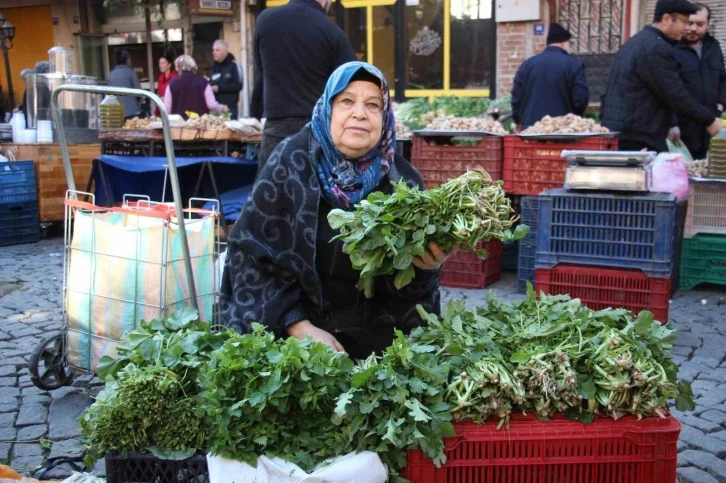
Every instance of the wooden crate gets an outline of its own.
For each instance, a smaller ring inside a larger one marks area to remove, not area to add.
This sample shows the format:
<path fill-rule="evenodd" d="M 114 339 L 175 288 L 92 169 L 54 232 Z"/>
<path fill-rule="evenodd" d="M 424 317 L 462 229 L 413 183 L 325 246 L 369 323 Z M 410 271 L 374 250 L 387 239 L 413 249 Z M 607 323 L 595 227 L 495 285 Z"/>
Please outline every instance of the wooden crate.
<path fill-rule="evenodd" d="M 14 153 L 17 160 L 33 160 L 35 165 L 38 189 L 39 209 L 40 222 L 56 222 L 63 221 L 65 215 L 64 206 L 65 195 L 68 188 L 65 176 L 60 148 L 57 144 L 44 144 L 40 145 L 24 144 L 2 144 L 3 149 L 9 149 Z M 93 160 L 100 156 L 101 152 L 100 144 L 70 144 L 68 149 L 77 190 L 85 190 L 92 166 Z"/>

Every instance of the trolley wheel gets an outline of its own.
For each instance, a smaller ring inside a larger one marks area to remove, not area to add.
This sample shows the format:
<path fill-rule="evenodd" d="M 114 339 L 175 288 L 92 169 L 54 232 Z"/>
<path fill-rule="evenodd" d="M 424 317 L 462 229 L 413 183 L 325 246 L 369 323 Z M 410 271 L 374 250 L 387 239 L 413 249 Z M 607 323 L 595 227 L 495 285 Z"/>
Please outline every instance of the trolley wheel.
<path fill-rule="evenodd" d="M 64 334 L 60 332 L 55 332 L 44 338 L 37 344 L 31 356 L 29 364 L 29 369 L 31 381 L 37 388 L 44 390 L 53 390 L 69 384 L 72 380 L 73 374 L 71 370 L 66 363 L 64 351 Z"/>
<path fill-rule="evenodd" d="M 49 222 L 44 222 L 40 224 L 40 233 L 41 239 L 47 239 L 51 234 L 51 233 L 54 229 L 54 224 Z"/>

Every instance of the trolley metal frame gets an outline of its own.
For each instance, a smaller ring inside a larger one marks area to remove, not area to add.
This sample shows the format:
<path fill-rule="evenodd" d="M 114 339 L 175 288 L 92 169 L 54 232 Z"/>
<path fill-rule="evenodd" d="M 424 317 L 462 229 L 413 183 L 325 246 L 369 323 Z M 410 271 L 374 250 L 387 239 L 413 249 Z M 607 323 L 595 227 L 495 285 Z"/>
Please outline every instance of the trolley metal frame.
<path fill-rule="evenodd" d="M 62 85 L 54 90 L 51 97 L 51 105 L 68 188 L 67 197 L 78 201 L 78 193 L 72 169 L 65 130 L 61 120 L 61 111 L 58 101 L 61 94 L 65 92 L 73 92 L 106 95 L 123 95 L 147 98 L 157 106 L 162 124 L 163 137 L 168 164 L 167 171 L 171 184 L 174 208 L 178 214 L 177 219 L 183 262 L 188 286 L 189 302 L 195 310 L 199 309 L 193 270 L 185 223 L 184 209 L 174 151 L 168 114 L 165 104 L 156 94 L 145 90 L 102 86 L 74 85 Z M 70 383 L 73 375 L 67 364 L 66 351 L 66 330 L 46 337 L 37 345 L 31 357 L 29 370 L 32 382 L 39 388 L 47 390 L 56 389 Z M 40 375 L 38 369 L 41 359 L 45 364 L 45 372 Z M 46 381 L 47 374 L 55 380 L 51 383 Z M 64 262 L 64 277 L 67 268 Z M 67 225 L 66 232 L 70 229 Z M 64 247 L 65 251 L 70 247 Z"/>

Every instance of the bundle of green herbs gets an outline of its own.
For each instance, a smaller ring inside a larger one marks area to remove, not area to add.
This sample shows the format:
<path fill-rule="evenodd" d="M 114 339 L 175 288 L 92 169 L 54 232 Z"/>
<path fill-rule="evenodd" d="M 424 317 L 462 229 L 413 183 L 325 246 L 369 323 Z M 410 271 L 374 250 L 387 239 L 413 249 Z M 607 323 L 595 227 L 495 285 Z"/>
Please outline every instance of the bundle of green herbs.
<path fill-rule="evenodd" d="M 361 272 L 357 287 L 369 298 L 373 296 L 375 276 L 397 273 L 393 283 L 399 289 L 409 284 L 415 275 L 413 257 L 423 256 L 429 243 L 434 242 L 446 253 L 457 247 L 464 251 L 476 251 L 483 260 L 487 252 L 478 248 L 479 244 L 494 238 L 505 240 L 520 239 L 526 235 L 528 227 L 521 225 L 512 233 L 511 228 L 517 219 L 503 190 L 501 181 L 492 182 L 491 178 L 483 169 L 466 173 L 438 187 L 425 191 L 410 187 L 403 181 L 396 183 L 392 195 L 374 192 L 356 206 L 354 211 L 332 210 L 327 217 L 331 227 L 342 232 L 333 240 L 343 240 L 343 252 L 350 256 L 353 267 Z"/>
<path fill-rule="evenodd" d="M 454 376 L 446 392 L 446 400 L 454 406 L 454 420 L 479 422 L 490 417 L 498 417 L 502 426 L 514 412 L 533 413 L 544 420 L 557 413 L 587 422 L 599 414 L 617 419 L 626 415 L 663 418 L 669 400 L 674 400 L 679 411 L 694 409 L 690 385 L 676 382 L 677 369 L 670 352 L 676 331 L 655 321 L 651 313 L 643 310 L 636 318 L 630 311 L 619 309 L 591 310 L 566 296 L 536 295 L 530 285 L 527 300 L 514 303 L 490 300 L 488 306 L 466 311 L 463 302 L 450 302 L 440 319 L 419 309 L 428 327 L 414 330 L 410 336 L 418 341 L 443 347 L 437 354 L 451 365 Z"/>
<path fill-rule="evenodd" d="M 227 337 L 225 333 L 213 333 L 209 324 L 199 321 L 196 310 L 184 308 L 165 319 L 156 319 L 149 322 L 142 321 L 137 329 L 124 335 L 117 348 L 117 359 L 105 356 L 99 361 L 98 375 L 107 383 L 94 402 L 79 419 L 87 448 L 86 464 L 90 467 L 107 452 L 148 452 L 165 459 L 184 459 L 205 447 L 208 430 L 198 411 L 197 396 L 199 392 L 197 381 L 199 372 L 213 351 L 218 348 Z"/>

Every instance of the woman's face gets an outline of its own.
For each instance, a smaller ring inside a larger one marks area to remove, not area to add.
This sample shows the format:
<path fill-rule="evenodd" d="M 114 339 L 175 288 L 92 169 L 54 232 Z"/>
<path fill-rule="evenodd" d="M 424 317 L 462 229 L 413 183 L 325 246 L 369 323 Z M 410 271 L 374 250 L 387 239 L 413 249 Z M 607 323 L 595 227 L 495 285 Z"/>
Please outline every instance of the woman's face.
<path fill-rule="evenodd" d="M 356 158 L 366 154 L 375 147 L 382 135 L 382 121 L 384 104 L 381 89 L 373 83 L 365 81 L 353 81 L 345 89 L 333 99 L 331 119 L 331 137 L 337 148 L 347 157 Z"/>
<path fill-rule="evenodd" d="M 161 73 L 166 73 L 169 71 L 171 64 L 163 57 L 159 59 L 159 68 Z"/>

